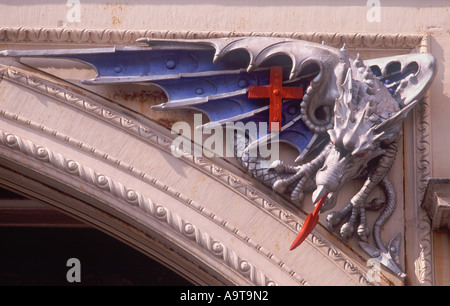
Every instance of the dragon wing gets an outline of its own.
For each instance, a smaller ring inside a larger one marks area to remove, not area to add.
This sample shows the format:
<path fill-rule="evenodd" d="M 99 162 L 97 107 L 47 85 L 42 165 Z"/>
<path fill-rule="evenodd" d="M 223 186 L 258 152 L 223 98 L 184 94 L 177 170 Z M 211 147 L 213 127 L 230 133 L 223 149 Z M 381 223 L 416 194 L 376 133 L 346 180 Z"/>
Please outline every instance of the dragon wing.
<path fill-rule="evenodd" d="M 268 122 L 269 112 L 269 99 L 248 99 L 248 90 L 250 86 L 267 86 L 270 82 L 270 66 L 283 66 L 283 86 L 299 86 L 304 88 L 306 93 L 301 100 L 284 100 L 282 106 L 282 121 L 278 140 L 290 144 L 303 156 L 314 146 L 318 134 L 326 132 L 326 124 L 330 128 L 331 110 L 325 114 L 330 118 L 315 118 L 317 107 L 333 107 L 334 101 L 339 94 L 339 89 L 324 91 L 324 87 L 339 83 L 336 79 L 336 71 L 343 62 L 344 56 L 337 50 L 324 45 L 289 39 L 268 37 L 248 38 L 247 37 L 198 40 L 161 40 L 144 38 L 137 40 L 145 46 L 133 46 L 81 49 L 0 51 L 0 56 L 65 58 L 82 61 L 94 67 L 97 73 L 95 78 L 81 81 L 87 85 L 109 84 L 144 83 L 158 85 L 166 94 L 169 101 L 152 107 L 159 110 L 182 109 L 194 109 L 207 115 L 211 123 L 218 123 L 224 125 L 230 122 L 256 122 L 258 129 L 257 138 L 249 145 L 268 140 L 268 124 L 259 126 L 258 122 Z M 319 98 L 314 92 L 332 93 L 328 96 Z M 328 65 L 323 65 L 324 60 L 328 61 Z"/>
<path fill-rule="evenodd" d="M 403 107 L 420 98 L 427 91 L 436 72 L 436 67 L 435 58 L 430 53 L 418 53 L 416 54 L 410 54 L 365 60 L 364 62 L 389 90 L 394 98 L 399 102 L 400 106 Z"/>

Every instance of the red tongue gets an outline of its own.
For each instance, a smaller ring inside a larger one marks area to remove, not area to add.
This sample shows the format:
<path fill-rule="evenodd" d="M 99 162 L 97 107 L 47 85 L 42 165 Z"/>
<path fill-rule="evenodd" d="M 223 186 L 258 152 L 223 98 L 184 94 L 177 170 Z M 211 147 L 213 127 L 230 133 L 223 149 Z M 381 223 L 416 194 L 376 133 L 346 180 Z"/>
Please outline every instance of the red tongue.
<path fill-rule="evenodd" d="M 301 244 L 312 231 L 317 224 L 319 220 L 319 213 L 327 196 L 327 194 L 321 198 L 318 202 L 313 212 L 308 215 L 300 231 L 290 248 L 290 250 L 293 250 Z"/>

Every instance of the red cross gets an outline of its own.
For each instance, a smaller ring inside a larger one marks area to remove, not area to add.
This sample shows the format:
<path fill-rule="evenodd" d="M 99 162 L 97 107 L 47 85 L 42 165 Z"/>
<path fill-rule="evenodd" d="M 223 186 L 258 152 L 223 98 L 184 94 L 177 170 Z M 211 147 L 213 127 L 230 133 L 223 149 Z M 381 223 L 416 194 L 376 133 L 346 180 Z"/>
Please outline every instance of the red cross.
<path fill-rule="evenodd" d="M 282 87 L 282 83 L 283 73 L 281 66 L 272 66 L 270 72 L 270 86 L 249 86 L 248 98 L 253 99 L 270 98 L 269 119 L 269 129 L 271 132 L 271 122 L 278 122 L 278 130 L 282 129 L 281 128 L 282 110 L 282 99 L 301 99 L 303 95 L 303 87 Z"/>

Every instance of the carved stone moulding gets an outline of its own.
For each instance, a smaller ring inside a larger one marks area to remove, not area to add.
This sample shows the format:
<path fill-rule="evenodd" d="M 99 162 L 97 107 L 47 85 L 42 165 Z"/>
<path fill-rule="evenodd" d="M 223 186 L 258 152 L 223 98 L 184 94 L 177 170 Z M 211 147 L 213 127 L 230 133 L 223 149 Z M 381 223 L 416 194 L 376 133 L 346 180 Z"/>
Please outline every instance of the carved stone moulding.
<path fill-rule="evenodd" d="M 259 36 L 270 37 L 284 37 L 320 43 L 324 41 L 329 45 L 335 47 L 341 47 L 344 43 L 350 48 L 404 49 L 413 49 L 420 45 L 423 39 L 423 35 L 399 34 L 345 33 L 327 33 L 315 32 L 311 33 L 297 32 L 247 32 L 225 31 L 164 31 L 142 30 L 118 30 L 106 29 L 102 30 L 90 29 L 48 28 L 14 28 L 4 27 L 0 29 L 0 41 L 12 43 L 23 43 L 42 42 L 62 44 L 71 44 L 75 43 L 80 44 L 135 44 L 137 39 L 144 37 L 153 38 L 176 39 L 202 39 L 228 37 Z"/>

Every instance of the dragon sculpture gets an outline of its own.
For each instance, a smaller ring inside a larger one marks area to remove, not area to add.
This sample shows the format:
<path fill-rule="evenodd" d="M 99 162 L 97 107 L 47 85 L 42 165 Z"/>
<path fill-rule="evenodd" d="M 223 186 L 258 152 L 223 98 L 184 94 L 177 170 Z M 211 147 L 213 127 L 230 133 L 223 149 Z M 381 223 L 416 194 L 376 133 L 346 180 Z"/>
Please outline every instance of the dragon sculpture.
<path fill-rule="evenodd" d="M 255 140 L 243 135 L 234 139 L 235 154 L 243 168 L 278 193 L 287 194 L 295 205 L 300 205 L 306 193 L 312 193 L 313 204 L 323 199 L 322 212 L 333 209 L 340 189 L 347 182 L 356 178 L 366 180 L 363 186 L 342 209 L 330 212 L 326 219 L 331 230 L 339 226 L 342 238 L 347 239 L 357 232 L 364 250 L 398 275 L 404 277 L 398 261 L 400 238 L 399 234 L 391 239 L 386 248 L 381 239 L 381 229 L 396 207 L 396 195 L 387 175 L 396 157 L 403 121 L 427 90 L 435 73 L 434 57 L 429 54 L 410 54 L 362 61 L 361 56 L 352 57 L 344 45 L 341 50 L 326 45 L 292 39 L 269 37 L 241 37 L 197 40 L 163 40 L 143 38 L 138 40 L 144 46 L 65 50 L 2 51 L 0 55 L 18 57 L 33 56 L 60 57 L 84 61 L 93 66 L 98 73 L 97 78 L 81 81 L 86 84 L 150 83 L 162 87 L 169 101 L 152 107 L 159 110 L 192 109 L 207 114 L 211 121 L 197 128 L 206 128 L 212 124 L 225 125 L 230 122 L 267 122 L 270 110 L 267 99 L 251 99 L 248 93 L 251 86 L 271 86 L 270 67 L 282 67 L 283 86 L 300 87 L 305 91 L 301 99 L 284 99 L 281 108 L 281 126 L 277 133 L 259 129 Z M 268 164 L 266 158 L 249 154 L 250 149 L 271 141 L 288 143 L 299 152 L 293 165 L 279 159 Z M 384 207 L 373 227 L 374 246 L 368 242 L 369 232 L 365 210 L 379 208 L 385 203 Z M 385 193 L 385 202 L 379 199 L 368 201 L 370 195 L 378 184 Z"/>

